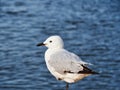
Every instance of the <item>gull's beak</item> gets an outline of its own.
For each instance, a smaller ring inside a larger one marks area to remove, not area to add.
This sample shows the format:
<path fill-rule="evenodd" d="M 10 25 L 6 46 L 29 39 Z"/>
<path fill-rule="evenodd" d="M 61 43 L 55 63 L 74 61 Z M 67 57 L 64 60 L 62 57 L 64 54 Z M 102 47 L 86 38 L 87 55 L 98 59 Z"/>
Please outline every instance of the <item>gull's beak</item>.
<path fill-rule="evenodd" d="M 37 46 L 44 46 L 46 44 L 42 43 L 38 43 Z"/>

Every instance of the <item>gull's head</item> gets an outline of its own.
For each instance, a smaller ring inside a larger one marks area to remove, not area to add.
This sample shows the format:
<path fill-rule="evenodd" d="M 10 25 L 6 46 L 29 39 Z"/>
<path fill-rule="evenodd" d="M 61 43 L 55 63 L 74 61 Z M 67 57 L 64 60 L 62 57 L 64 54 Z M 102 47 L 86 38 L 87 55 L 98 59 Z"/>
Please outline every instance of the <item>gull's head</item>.
<path fill-rule="evenodd" d="M 42 43 L 37 44 L 37 46 L 42 46 L 43 45 L 49 48 L 63 48 L 64 46 L 64 45 L 63 41 L 61 37 L 57 35 L 53 36 L 51 36 L 48 38 Z"/>

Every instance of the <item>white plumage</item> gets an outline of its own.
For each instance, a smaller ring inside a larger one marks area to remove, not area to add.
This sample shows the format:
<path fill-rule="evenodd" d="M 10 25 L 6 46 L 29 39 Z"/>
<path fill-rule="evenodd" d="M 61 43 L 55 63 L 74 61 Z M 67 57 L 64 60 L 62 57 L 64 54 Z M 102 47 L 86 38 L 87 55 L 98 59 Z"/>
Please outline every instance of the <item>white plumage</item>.
<path fill-rule="evenodd" d="M 44 46 L 48 47 L 47 51 L 45 53 L 45 59 L 47 67 L 51 73 L 52 75 L 56 77 L 56 79 L 65 81 L 65 82 L 69 83 L 73 83 L 91 74 L 95 74 L 97 73 L 93 71 L 86 67 L 88 66 L 85 66 L 89 63 L 83 61 L 75 54 L 68 51 L 64 49 L 64 45 L 63 41 L 60 36 L 52 36 L 50 37 L 42 43 L 41 43 L 36 46 L 46 45 Z"/>

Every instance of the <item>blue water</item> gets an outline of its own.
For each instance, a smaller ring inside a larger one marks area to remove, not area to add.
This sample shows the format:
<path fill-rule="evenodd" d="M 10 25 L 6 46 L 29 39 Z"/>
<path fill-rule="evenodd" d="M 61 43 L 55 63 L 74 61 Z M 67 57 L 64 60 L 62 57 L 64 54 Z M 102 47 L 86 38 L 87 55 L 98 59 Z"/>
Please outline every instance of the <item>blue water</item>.
<path fill-rule="evenodd" d="M 48 37 L 55 34 L 59 35 L 64 39 L 65 43 L 65 47 L 66 49 L 75 53 L 80 56 L 83 60 L 95 64 L 91 68 L 101 73 L 99 75 L 91 76 L 87 77 L 80 81 L 74 84 L 70 84 L 70 90 L 120 90 L 120 77 L 119 79 L 120 73 L 120 33 L 120 0 L 0 0 L 0 90 L 65 90 L 65 82 L 61 82 L 56 80 L 49 72 L 45 64 L 44 57 L 44 53 L 46 49 L 45 47 L 36 47 L 36 43 L 42 42 Z"/>

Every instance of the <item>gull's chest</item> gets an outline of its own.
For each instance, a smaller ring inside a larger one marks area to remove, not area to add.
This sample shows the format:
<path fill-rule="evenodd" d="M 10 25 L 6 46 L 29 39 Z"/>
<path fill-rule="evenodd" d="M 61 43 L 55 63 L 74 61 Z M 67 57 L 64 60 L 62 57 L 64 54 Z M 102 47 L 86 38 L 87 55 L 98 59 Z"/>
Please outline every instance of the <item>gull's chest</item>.
<path fill-rule="evenodd" d="M 51 55 L 52 55 L 58 51 L 53 50 L 49 50 L 49 48 L 45 53 L 45 58 L 46 64 L 48 69 L 51 73 L 53 75 L 57 78 L 61 77 L 61 75 L 55 71 L 55 70 L 49 63 L 49 62 Z"/>
<path fill-rule="evenodd" d="M 53 53 L 53 50 L 48 49 L 45 53 L 45 60 L 47 63 L 50 59 L 50 57 Z"/>
<path fill-rule="evenodd" d="M 51 55 L 52 55 L 58 51 L 59 50 L 48 49 L 45 53 L 45 60 L 47 64 L 50 59 Z"/>

